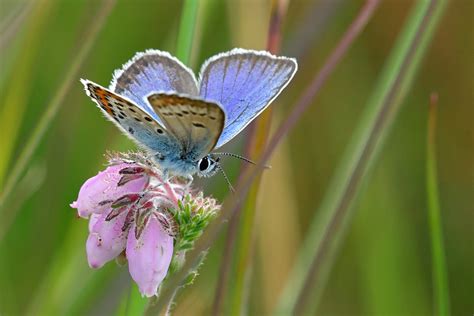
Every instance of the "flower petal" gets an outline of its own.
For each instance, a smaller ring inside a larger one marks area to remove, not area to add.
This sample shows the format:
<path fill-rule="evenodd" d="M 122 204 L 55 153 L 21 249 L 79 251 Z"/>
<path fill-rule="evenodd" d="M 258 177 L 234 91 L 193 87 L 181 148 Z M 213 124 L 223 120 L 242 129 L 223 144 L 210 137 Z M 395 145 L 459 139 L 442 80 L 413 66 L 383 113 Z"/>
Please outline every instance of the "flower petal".
<path fill-rule="evenodd" d="M 167 273 L 173 254 L 173 238 L 165 232 L 156 218 L 151 216 L 143 232 L 138 240 L 136 239 L 134 226 L 129 231 L 128 236 L 126 253 L 129 264 L 129 271 L 134 281 L 138 284 L 141 294 L 147 297 L 153 296 L 157 294 L 158 287 L 165 277 Z"/>
<path fill-rule="evenodd" d="M 90 218 L 89 219 L 88 227 L 89 229 L 89 233 L 92 233 L 95 225 L 103 216 L 102 214 L 91 214 Z"/>
<path fill-rule="evenodd" d="M 102 213 L 108 210 L 112 202 L 126 194 L 142 192 L 147 182 L 147 177 L 145 176 L 131 181 L 121 186 L 116 186 L 122 176 L 119 171 L 125 168 L 129 168 L 134 165 L 123 163 L 118 165 L 108 166 L 105 170 L 100 172 L 95 176 L 87 180 L 80 189 L 77 201 L 71 203 L 71 207 L 77 209 L 78 215 L 85 218 L 89 217 L 93 213 Z M 102 205 L 98 204 L 105 201 L 110 201 L 110 203 L 106 203 Z"/>
<path fill-rule="evenodd" d="M 86 248 L 89 266 L 92 268 L 100 268 L 107 262 L 111 260 L 121 253 L 126 248 L 126 242 L 127 232 L 122 232 L 122 227 L 124 223 L 126 215 L 125 211 L 110 221 L 106 221 L 107 214 L 105 213 L 100 215 L 94 214 L 91 216 L 89 229 L 90 233 L 86 243 Z"/>

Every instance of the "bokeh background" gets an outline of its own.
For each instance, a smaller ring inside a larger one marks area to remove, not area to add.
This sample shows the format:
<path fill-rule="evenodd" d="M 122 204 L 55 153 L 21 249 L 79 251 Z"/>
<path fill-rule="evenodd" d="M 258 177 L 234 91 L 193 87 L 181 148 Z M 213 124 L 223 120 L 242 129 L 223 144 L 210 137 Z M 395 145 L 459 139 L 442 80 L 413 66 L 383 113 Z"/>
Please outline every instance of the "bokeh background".
<path fill-rule="evenodd" d="M 69 205 L 76 197 L 81 184 L 103 167 L 105 150 L 126 150 L 136 148 L 114 126 L 104 119 L 83 91 L 79 78 L 86 78 L 107 86 L 113 71 L 139 51 L 154 47 L 174 54 L 182 2 L 167 0 L 116 1 L 109 16 L 97 16 L 103 4 L 100 0 L 0 0 L 0 187 L 4 186 L 27 141 L 36 134 L 35 128 L 67 81 L 73 81 L 27 165 L 26 170 L 0 210 L 0 315 L 114 315 L 130 292 L 131 282 L 126 270 L 112 262 L 99 270 L 89 269 L 85 254 L 88 221 L 78 218 Z M 439 93 L 437 140 L 438 175 L 452 315 L 471 315 L 474 311 L 474 246 L 473 242 L 474 206 L 473 41 L 474 0 L 453 0 L 449 4 L 415 79 L 366 183 L 331 274 L 318 311 L 319 315 L 433 315 L 433 304 L 430 245 L 425 184 L 427 112 L 430 92 Z M 250 315 L 267 314 L 274 308 L 301 243 L 324 195 L 328 184 L 373 89 L 386 59 L 413 3 L 407 0 L 387 0 L 382 3 L 367 26 L 300 121 L 280 146 L 271 161 L 272 169 L 264 172 L 255 227 L 255 250 L 249 307 Z M 285 17 L 281 54 L 298 58 L 300 68 L 293 82 L 274 103 L 273 127 L 285 117 L 359 10 L 364 1 L 340 0 L 291 0 Z M 237 47 L 265 49 L 270 13 L 270 1 L 207 0 L 200 3 L 190 63 L 195 71 L 211 55 Z M 225 232 L 212 247 L 195 284 L 181 291 L 177 298 L 176 315 L 207 315 L 211 308 L 224 246 Z M 103 18 L 103 24 L 76 77 L 67 78 L 82 46 L 88 43 L 90 25 Z M 222 201 L 229 189 L 219 175 L 197 184 Z M 240 163 L 228 159 L 224 166 L 233 182 L 237 181 Z M 245 137 L 243 133 L 227 147 L 228 151 L 240 153 Z"/>

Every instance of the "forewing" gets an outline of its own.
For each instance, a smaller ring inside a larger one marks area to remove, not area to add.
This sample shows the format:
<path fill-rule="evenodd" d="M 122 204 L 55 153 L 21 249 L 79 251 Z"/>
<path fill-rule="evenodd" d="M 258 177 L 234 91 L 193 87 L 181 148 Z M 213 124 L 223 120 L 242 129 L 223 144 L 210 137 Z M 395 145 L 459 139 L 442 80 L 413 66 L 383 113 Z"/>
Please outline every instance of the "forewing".
<path fill-rule="evenodd" d="M 227 116 L 224 129 L 218 141 L 216 148 L 221 146 L 233 138 L 267 107 L 278 95 L 291 80 L 297 69 L 297 61 L 292 58 L 274 56 L 264 51 L 256 51 L 240 49 L 235 49 L 229 52 L 217 55 L 209 59 L 203 66 L 200 73 L 200 94 L 202 98 L 219 103 L 223 106 Z"/>
<path fill-rule="evenodd" d="M 183 152 L 188 154 L 195 155 L 195 159 L 201 158 L 210 152 L 215 146 L 223 129 L 225 120 L 225 116 L 224 112 L 218 104 L 188 97 L 171 94 L 160 93 L 151 95 L 147 98 L 153 109 L 161 119 L 167 129 L 173 136 L 179 140 L 183 147 Z"/>
<path fill-rule="evenodd" d="M 81 79 L 86 92 L 108 118 L 113 122 L 129 137 L 140 145 L 144 146 L 154 152 L 158 152 L 165 155 L 174 150 L 178 145 L 176 139 L 173 138 L 163 126 L 147 113 L 130 101 L 116 94 L 101 86 L 90 81 Z"/>
<path fill-rule="evenodd" d="M 184 93 L 193 96 L 198 96 L 197 83 L 193 72 L 177 59 L 166 52 L 155 50 L 146 50 L 148 51 L 138 53 L 128 62 L 122 68 L 115 71 L 110 87 L 111 90 L 120 95 L 126 97 L 143 109 L 151 114 L 155 119 L 159 120 L 150 107 L 147 98 L 151 93 L 164 92 L 173 93 Z"/>

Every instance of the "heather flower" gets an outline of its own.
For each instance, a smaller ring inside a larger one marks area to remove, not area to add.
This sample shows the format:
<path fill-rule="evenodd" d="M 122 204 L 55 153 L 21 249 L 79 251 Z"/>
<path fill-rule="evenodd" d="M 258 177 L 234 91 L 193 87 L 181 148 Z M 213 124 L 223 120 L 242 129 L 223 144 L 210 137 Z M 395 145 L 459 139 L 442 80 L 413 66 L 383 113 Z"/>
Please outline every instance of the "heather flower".
<path fill-rule="evenodd" d="M 89 218 L 89 234 L 86 244 L 87 257 L 90 268 L 99 268 L 112 259 L 125 257 L 128 262 L 128 268 L 131 276 L 138 285 L 142 295 L 149 297 L 156 295 L 159 287 L 167 274 L 174 258 L 184 258 L 185 251 L 191 249 L 194 241 L 202 232 L 219 207 L 213 199 L 203 197 L 202 192 L 194 195 L 187 185 L 177 179 L 163 182 L 161 171 L 141 154 L 132 154 L 111 155 L 108 167 L 84 183 L 79 192 L 78 199 L 70 205 L 76 209 L 80 217 Z M 173 270 L 180 268 L 174 263 Z"/>
<path fill-rule="evenodd" d="M 120 170 L 121 170 L 127 167 L 133 167 L 125 163 L 114 165 L 108 167 L 103 171 L 101 171 L 95 176 L 87 180 L 80 189 L 77 201 L 72 203 L 71 207 L 76 208 L 80 217 L 87 218 L 92 214 L 101 214 L 110 208 L 110 203 L 105 203 L 108 201 L 113 201 L 118 198 L 130 193 L 137 193 L 142 191 L 146 184 L 147 179 L 143 176 L 127 183 L 121 186 L 117 185 L 121 178 Z"/>

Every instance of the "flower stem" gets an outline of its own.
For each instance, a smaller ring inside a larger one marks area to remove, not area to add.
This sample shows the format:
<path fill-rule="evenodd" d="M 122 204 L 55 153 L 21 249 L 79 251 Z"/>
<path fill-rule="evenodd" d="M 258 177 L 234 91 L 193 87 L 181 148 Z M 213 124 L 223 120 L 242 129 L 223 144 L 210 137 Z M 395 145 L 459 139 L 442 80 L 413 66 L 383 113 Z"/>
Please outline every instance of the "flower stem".
<path fill-rule="evenodd" d="M 163 183 L 163 186 L 168 196 L 169 197 L 171 198 L 175 206 L 176 205 L 177 207 L 178 203 L 178 198 L 175 193 L 170 184 L 167 180 L 166 182 Z"/>
<path fill-rule="evenodd" d="M 446 266 L 445 252 L 443 242 L 443 232 L 437 180 L 436 143 L 435 139 L 436 133 L 436 122 L 438 95 L 433 93 L 430 98 L 430 103 L 428 115 L 427 148 L 426 175 L 428 214 L 431 241 L 432 255 L 432 262 L 435 304 L 435 314 L 445 316 L 450 314 L 449 290 Z"/>

